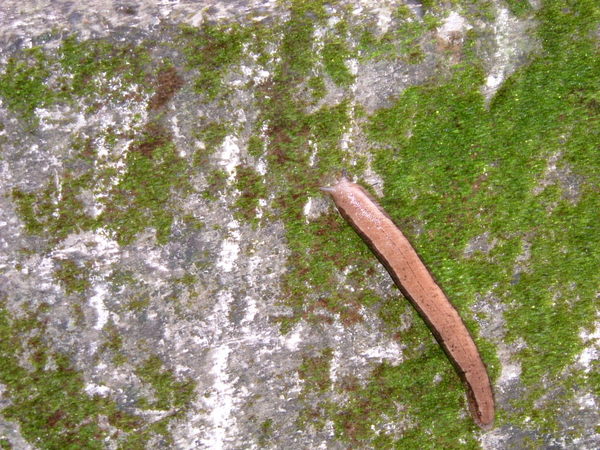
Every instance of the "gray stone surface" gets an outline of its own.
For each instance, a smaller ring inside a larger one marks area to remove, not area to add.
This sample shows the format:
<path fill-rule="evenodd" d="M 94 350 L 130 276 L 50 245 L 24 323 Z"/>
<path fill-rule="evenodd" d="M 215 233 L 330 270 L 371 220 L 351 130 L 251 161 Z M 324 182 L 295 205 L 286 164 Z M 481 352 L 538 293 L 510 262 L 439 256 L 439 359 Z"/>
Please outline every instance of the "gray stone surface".
<path fill-rule="evenodd" d="M 166 244 L 160 241 L 152 222 L 125 245 L 110 226 L 74 229 L 59 237 L 29 233 L 13 194 L 16 190 L 30 194 L 52 186 L 51 202 L 57 205 L 66 194 L 60 190 L 66 173 L 83 174 L 91 163 L 96 171 L 111 170 L 112 176 L 77 194 L 88 217 L 97 217 L 109 206 L 103 200 L 124 175 L 135 134 L 156 114 L 148 109 L 153 95 L 138 84 L 127 86 L 123 97 L 119 78 L 105 82 L 103 97 L 83 99 L 98 105 L 61 102 L 35 108 L 38 123 L 33 130 L 24 129 L 24 120 L 3 101 L 0 107 L 0 298 L 11 317 L 21 318 L 45 304 L 37 319 L 44 323 L 42 340 L 54 353 L 67 355 L 74 369 L 82 375 L 84 393 L 91 398 L 106 398 L 141 421 L 134 434 L 166 418 L 167 436 L 152 432 L 144 445 L 148 448 L 350 448 L 356 445 L 344 440 L 326 415 L 322 425 L 301 423 L 307 409 L 319 407 L 319 394 L 309 390 L 301 368 L 306 359 L 319 359 L 330 348 L 329 380 L 333 383 L 352 378 L 363 385 L 377 364 L 399 365 L 404 359 L 402 340 L 390 333 L 374 307 L 359 306 L 359 321 L 346 325 L 339 314 L 324 310 L 324 321 L 297 320 L 286 334 L 281 332 L 280 321 L 295 314 L 292 307 L 280 301 L 290 256 L 285 227 L 265 198 L 257 210 L 270 218 L 257 227 L 235 214 L 240 192 L 234 188 L 239 163 L 252 165 L 259 174 L 269 169 L 265 162 L 249 154 L 248 143 L 258 116 L 256 94 L 249 83 L 266 83 L 274 74 L 253 63 L 249 49 L 240 62 L 225 75 L 224 83 L 233 90 L 226 102 L 202 102 L 191 92 L 192 72 L 177 68 L 187 87 L 175 92 L 159 114 L 181 158 L 191 164 L 194 152 L 209 144 L 195 133 L 198 123 L 221 122 L 231 125 L 225 137 L 201 169 L 188 172 L 191 191 L 174 190 L 168 208 L 177 208 Z M 156 51 L 184 66 L 173 38 L 180 23 L 198 27 L 207 22 L 277 23 L 288 19 L 289 8 L 277 1 L 32 1 L 3 0 L 0 10 L 0 65 L 28 47 L 40 46 L 49 53 L 57 50 L 67 35 L 75 32 L 81 40 L 101 38 L 110 42 L 135 44 L 156 40 Z M 449 70 L 470 28 L 489 36 L 478 50 L 486 63 L 487 80 L 482 92 L 489 101 L 504 80 L 540 48 L 532 34 L 533 18 L 515 18 L 501 1 L 492 5 L 495 15 L 489 22 L 461 11 L 440 8 L 440 25 L 421 37 L 425 54 L 418 63 L 395 60 L 348 61 L 347 65 L 357 78 L 350 88 L 352 108 L 363 108 L 367 115 L 387 106 L 408 87 L 425 83 L 434 72 Z M 521 394 L 520 365 L 513 357 L 521 344 L 505 344 L 504 304 L 483 293 L 472 309 L 490 319 L 480 321 L 481 336 L 494 344 L 502 366 L 496 387 L 500 408 Z M 140 398 L 154 399 L 157 394 L 138 371 L 150 357 L 158 356 L 175 381 L 193 381 L 193 396 L 182 410 L 174 402 L 151 409 L 139 403 Z M 332 17 L 343 16 L 370 26 L 376 35 L 392 27 L 394 9 L 404 2 L 363 0 L 329 7 Z M 579 412 L 565 415 L 565 428 L 584 427 L 586 436 L 574 444 L 544 439 L 545 448 L 595 448 L 600 440 L 590 424 L 598 418 L 596 397 L 581 391 Z M 487 433 L 474 432 L 482 448 L 525 448 L 528 437 L 543 438 L 544 433 L 505 424 Z M 581 180 L 564 166 L 557 170 L 553 158 L 541 187 L 554 182 L 564 185 L 567 198 L 576 203 Z M 49 448 L 47 443 L 26 441 L 17 420 L 0 417 L 0 438 L 17 448 Z M 370 152 L 358 118 L 348 128 L 339 145 L 358 158 Z M 376 265 L 369 288 L 386 300 L 397 295 L 384 269 Z M 84 273 L 84 289 L 73 292 L 58 276 L 68 260 Z M 307 224 L 331 211 L 330 202 L 314 196 L 304 209 Z M 74 137 L 91 140 L 96 152 L 91 162 L 74 161 Z M 473 240 L 464 251 L 465 256 L 493 251 L 495 242 L 487 232 Z M 337 104 L 347 93 L 327 79 L 327 94 L 310 108 Z M 124 436 L 101 414 L 106 431 L 102 447 L 118 448 Z M 211 171 L 222 169 L 226 186 L 211 199 L 201 193 L 211 189 Z M 589 335 L 589 349 L 579 363 L 583 367 L 598 358 L 598 330 Z M 412 424 L 381 420 L 380 431 L 399 437 Z M 365 178 L 381 194 L 382 180 L 367 163 Z M 346 395 L 332 390 L 326 397 L 334 404 L 343 404 Z M 12 402 L 0 382 L 0 412 Z M 424 14 L 418 2 L 407 2 L 417 21 Z M 27 348 L 21 354 L 21 365 L 28 367 Z M 338 285 L 345 286 L 347 273 L 339 273 Z M 526 270 L 526 255 L 515 270 Z M 110 347 L 116 334 L 119 342 L 117 348 Z M 36 336 L 35 329 L 21 336 Z M 60 68 L 50 76 L 60 78 Z M 412 317 L 406 314 L 406 328 Z"/>

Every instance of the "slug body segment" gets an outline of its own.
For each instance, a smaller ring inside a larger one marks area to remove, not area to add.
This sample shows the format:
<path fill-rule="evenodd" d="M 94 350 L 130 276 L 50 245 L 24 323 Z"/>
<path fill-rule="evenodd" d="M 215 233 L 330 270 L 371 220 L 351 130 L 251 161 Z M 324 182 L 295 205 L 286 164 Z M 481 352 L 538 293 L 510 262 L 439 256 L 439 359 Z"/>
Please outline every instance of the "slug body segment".
<path fill-rule="evenodd" d="M 434 279 L 408 240 L 383 210 L 361 186 L 350 181 L 345 176 L 333 186 L 322 189 L 331 195 L 339 211 L 368 245 L 388 271 L 396 284 L 421 315 L 455 367 L 459 375 L 467 387 L 469 408 L 477 424 L 486 429 L 491 428 L 494 418 L 494 398 L 488 373 L 472 337 L 458 313 Z"/>

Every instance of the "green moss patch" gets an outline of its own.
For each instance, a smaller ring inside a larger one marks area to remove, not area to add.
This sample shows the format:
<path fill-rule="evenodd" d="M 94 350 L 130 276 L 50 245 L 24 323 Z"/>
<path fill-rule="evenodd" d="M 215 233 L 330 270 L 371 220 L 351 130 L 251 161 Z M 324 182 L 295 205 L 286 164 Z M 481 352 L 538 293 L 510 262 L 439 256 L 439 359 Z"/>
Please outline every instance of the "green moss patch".
<path fill-rule="evenodd" d="M 105 438 L 111 437 L 115 440 L 138 427 L 142 420 L 119 409 L 113 400 L 97 396 L 91 397 L 85 393 L 83 377 L 72 366 L 67 356 L 51 351 L 42 339 L 45 327 L 33 312 L 19 320 L 10 320 L 6 309 L 0 307 L 0 381 L 6 389 L 4 393 L 10 400 L 9 405 L 0 411 L 5 418 L 19 423 L 22 436 L 29 441 L 44 448 L 80 448 L 101 449 Z M 109 423 L 119 431 L 113 435 L 102 423 L 102 418 L 107 418 Z M 28 369 L 24 368 L 29 364 L 32 368 Z"/>
<path fill-rule="evenodd" d="M 58 267 L 54 273 L 54 278 L 58 280 L 64 287 L 67 294 L 76 293 L 82 293 L 90 287 L 90 283 L 88 277 L 88 268 L 81 266 L 74 261 L 68 259 L 64 260 L 58 260 Z"/>
<path fill-rule="evenodd" d="M 407 6 L 402 5 L 394 12 L 393 17 L 394 24 L 390 29 L 380 36 L 376 36 L 372 31 L 373 26 L 368 26 L 364 27 L 358 36 L 358 48 L 361 59 L 366 60 L 393 60 L 400 58 L 405 61 L 412 64 L 422 62 L 424 55 L 421 41 L 428 30 L 437 24 L 429 23 L 416 18 Z"/>
<path fill-rule="evenodd" d="M 240 191 L 240 194 L 234 205 L 240 217 L 246 221 L 251 222 L 255 222 L 259 200 L 265 196 L 266 190 L 263 179 L 252 167 L 240 165 L 236 168 L 236 189 Z"/>
<path fill-rule="evenodd" d="M 95 218 L 89 215 L 82 200 L 83 191 L 93 192 L 97 183 L 106 181 L 115 175 L 112 169 L 89 169 L 80 176 L 68 169 L 63 173 L 59 187 L 52 183 L 42 190 L 28 193 L 18 190 L 13 191 L 12 196 L 28 233 L 49 237 L 53 241 L 62 239 L 71 233 L 96 229 L 103 226 L 115 232 L 117 240 L 123 245 L 130 243 L 140 231 L 150 226 L 156 229 L 158 243 L 165 243 L 169 237 L 174 213 L 169 207 L 169 200 L 173 191 L 186 188 L 186 161 L 179 156 L 166 131 L 158 123 L 150 123 L 129 149 L 126 159 L 127 169 L 116 186 L 110 189 L 109 196 L 101 200 L 105 207 L 102 213 Z M 76 158 L 86 152 L 85 147 Z"/>
<path fill-rule="evenodd" d="M 350 265 L 356 266 L 347 283 L 357 287 L 366 283 L 366 272 L 374 263 L 366 247 L 337 214 L 322 216 L 307 223 L 303 210 L 310 197 L 322 195 L 318 188 L 332 181 L 331 176 L 346 166 L 345 156 L 339 147 L 339 142 L 351 119 L 349 102 L 346 98 L 336 105 L 326 105 L 309 114 L 308 109 L 315 102 L 315 91 L 309 96 L 305 96 L 306 80 L 309 88 L 317 91 L 325 88 L 321 77 L 311 76 L 319 61 L 319 53 L 314 51 L 313 34 L 317 26 L 326 24 L 327 14 L 322 2 L 291 2 L 290 19 L 277 31 L 282 35 L 278 53 L 279 62 L 275 68 L 273 78 L 258 89 L 258 97 L 260 108 L 259 129 L 266 124 L 266 142 L 255 140 L 253 156 L 263 155 L 268 164 L 268 172 L 263 176 L 267 192 L 274 194 L 268 209 L 285 223 L 288 246 L 291 252 L 288 262 L 288 273 L 284 276 L 282 303 L 292 308 L 292 317 L 277 318 L 284 333 L 302 318 L 317 322 L 331 320 L 331 312 L 348 326 L 361 320 L 358 313 L 361 297 L 348 290 L 332 293 L 331 286 L 336 285 L 339 272 Z M 333 69 L 338 70 L 339 82 L 345 85 L 351 81 L 344 63 L 350 54 L 343 37 L 346 25 L 342 23 L 337 25 L 338 37 L 332 30 L 325 45 L 332 45 L 327 54 L 333 58 L 334 48 L 342 52 L 335 55 L 335 61 L 324 54 L 324 64 L 329 64 L 329 76 L 335 78 Z"/>
<path fill-rule="evenodd" d="M 158 125 L 150 124 L 141 138 L 130 150 L 126 158 L 127 171 L 111 194 L 111 198 L 100 218 L 108 227 L 116 232 L 118 240 L 121 244 L 130 243 L 140 231 L 151 225 L 156 230 L 157 241 L 163 244 L 168 241 L 173 220 L 173 213 L 169 206 L 172 190 L 185 188 L 186 182 L 186 163 L 178 154 L 167 133 Z"/>
<path fill-rule="evenodd" d="M 193 396 L 195 387 L 195 383 L 190 380 L 185 380 L 179 381 L 170 370 L 165 369 L 162 360 L 157 356 L 151 356 L 136 370 L 136 374 L 146 383 L 150 384 L 154 392 L 154 401 L 149 402 L 144 399 L 139 400 L 140 406 L 151 409 L 160 409 L 167 410 L 175 408 L 180 410 L 188 406 Z"/>
<path fill-rule="evenodd" d="M 48 107 L 58 102 L 74 102 L 82 96 L 101 95 L 102 101 L 123 99 L 123 92 L 134 83 L 143 86 L 148 62 L 147 52 L 142 45 L 115 44 L 105 40 L 79 40 L 75 34 L 64 39 L 56 52 L 46 51 L 39 47 L 24 50 L 10 58 L 0 74 L 0 94 L 9 108 L 14 111 L 31 124 L 36 124 L 35 109 L 41 107 Z M 110 83 L 119 79 L 119 89 L 114 90 Z"/>
<path fill-rule="evenodd" d="M 232 65 L 240 61 L 243 53 L 243 45 L 249 37 L 247 29 L 235 24 L 227 25 L 214 25 L 204 24 L 200 27 L 182 26 L 181 31 L 181 41 L 187 61 L 188 68 L 197 71 L 194 87 L 197 92 L 206 96 L 208 100 L 213 100 L 223 92 L 223 78 Z"/>
<path fill-rule="evenodd" d="M 323 392 L 331 388 L 330 371 L 331 360 L 333 356 L 333 351 L 330 347 L 321 351 L 316 355 L 305 355 L 302 362 L 298 370 L 299 379 L 304 380 L 304 388 L 309 391 Z"/>
<path fill-rule="evenodd" d="M 145 65 L 150 61 L 148 55 L 144 47 L 131 44 L 115 44 L 105 40 L 79 40 L 77 36 L 73 35 L 64 39 L 58 53 L 58 62 L 67 73 L 72 76 L 64 79 L 65 85 L 63 89 L 70 99 L 96 93 L 106 96 L 118 95 L 128 86 L 143 84 L 146 77 Z M 113 91 L 107 83 L 118 78 L 123 85 L 119 91 Z"/>
<path fill-rule="evenodd" d="M 549 0 L 538 14 L 545 52 L 508 80 L 487 109 L 479 92 L 484 77 L 475 65 L 456 66 L 452 80 L 407 89 L 393 107 L 376 113 L 371 120 L 371 138 L 386 145 L 377 155 L 376 167 L 385 180 L 384 207 L 408 234 L 416 248 L 463 315 L 469 317 L 469 307 L 477 294 L 492 292 L 508 305 L 506 315 L 509 341 L 524 339 L 527 347 L 518 354 L 523 368 L 522 381 L 529 387 L 525 396 L 516 402 L 519 413 L 503 420 L 534 420 L 537 427 L 557 428 L 551 409 L 532 407 L 545 391 L 539 385 L 541 379 L 562 384 L 563 371 L 583 348 L 579 335 L 582 328 L 591 327 L 597 312 L 594 275 L 600 259 L 596 213 L 598 209 L 598 134 L 592 124 L 599 117 L 595 98 L 600 70 L 591 32 L 595 19 L 593 2 L 579 2 L 576 6 Z M 460 398 L 451 391 L 464 389 L 456 382 L 454 388 L 438 394 L 435 409 L 439 419 L 430 418 L 426 395 L 409 406 L 421 427 L 431 426 L 427 442 L 463 434 L 464 424 L 455 430 L 451 416 L 458 420 Z M 561 155 L 560 163 L 582 180 L 576 202 L 571 199 L 557 182 L 537 191 L 550 157 L 556 154 Z M 467 260 L 463 252 L 468 242 L 487 231 L 497 243 L 488 254 L 477 253 Z M 421 378 L 406 374 L 414 362 L 412 358 L 396 368 L 386 367 L 387 372 L 409 380 L 399 398 L 418 391 Z M 515 263 L 525 241 L 531 244 L 531 257 L 515 279 Z M 489 345 L 479 342 L 493 375 L 499 369 Z M 407 448 L 426 438 L 417 431 L 405 434 L 400 442 Z M 449 418 L 444 428 L 433 422 Z M 584 377 L 582 382 L 591 386 L 591 379 Z M 387 408 L 385 399 L 376 409 Z M 376 408 L 368 401 L 364 408 Z M 430 339 L 427 347 L 437 345 Z"/>
<path fill-rule="evenodd" d="M 350 401 L 334 413 L 337 436 L 360 446 L 367 441 L 377 448 L 473 448 L 477 446 L 474 436 L 475 426 L 469 416 L 460 416 L 456 411 L 464 411 L 464 389 L 439 346 L 433 342 L 428 330 L 422 328 L 411 330 L 410 340 L 426 343 L 407 360 L 398 366 L 383 364 L 375 369 L 366 387 L 352 387 Z M 392 423 L 402 433 L 373 432 L 372 425 L 379 431 L 384 423 Z M 406 342 L 406 336 L 402 334 L 402 343 Z"/>
<path fill-rule="evenodd" d="M 45 84 L 51 73 L 46 55 L 38 47 L 23 52 L 19 57 L 14 56 L 9 59 L 6 66 L 0 76 L 0 94 L 9 108 L 27 119 L 32 119 L 36 108 L 50 105 L 54 102 L 56 95 L 54 91 Z"/>
<path fill-rule="evenodd" d="M 195 383 L 190 380 L 179 380 L 166 368 L 158 357 L 150 357 L 135 373 L 153 389 L 154 401 L 141 404 L 154 409 L 172 410 L 170 414 L 158 421 L 146 423 L 144 419 L 120 409 L 110 397 L 90 396 L 84 391 L 85 383 L 81 374 L 74 369 L 68 357 L 49 348 L 43 338 L 46 328 L 45 322 L 39 314 L 47 310 L 49 306 L 39 308 L 37 312 L 30 312 L 19 319 L 9 319 L 7 311 L 2 304 L 0 308 L 0 382 L 6 388 L 4 393 L 10 400 L 9 405 L 0 411 L 5 418 L 19 423 L 22 436 L 28 441 L 45 448 L 104 448 L 104 439 L 109 439 L 122 448 L 144 448 L 148 441 L 158 436 L 167 443 L 170 439 L 168 425 L 171 420 L 187 409 L 193 396 Z M 108 339 L 103 348 L 120 354 L 122 340 L 114 324 L 110 323 L 105 330 Z M 107 422 L 113 429 L 103 425 Z"/>
<path fill-rule="evenodd" d="M 85 206 L 80 197 L 84 189 L 89 188 L 94 179 L 91 172 L 80 175 L 68 170 L 61 177 L 59 186 L 52 182 L 42 189 L 35 192 L 26 192 L 16 189 L 12 193 L 12 197 L 16 204 L 20 216 L 23 221 L 27 232 L 36 235 L 43 235 L 55 240 L 61 240 L 71 233 L 97 227 L 99 222 L 85 212 Z"/>
<path fill-rule="evenodd" d="M 325 39 L 324 46 L 322 52 L 323 62 L 326 73 L 330 76 L 335 83 L 341 86 L 348 86 L 354 81 L 354 77 L 350 72 L 347 65 L 347 61 L 353 56 L 345 39 L 348 33 L 348 26 L 343 22 L 339 22 L 334 29 L 330 36 Z"/>

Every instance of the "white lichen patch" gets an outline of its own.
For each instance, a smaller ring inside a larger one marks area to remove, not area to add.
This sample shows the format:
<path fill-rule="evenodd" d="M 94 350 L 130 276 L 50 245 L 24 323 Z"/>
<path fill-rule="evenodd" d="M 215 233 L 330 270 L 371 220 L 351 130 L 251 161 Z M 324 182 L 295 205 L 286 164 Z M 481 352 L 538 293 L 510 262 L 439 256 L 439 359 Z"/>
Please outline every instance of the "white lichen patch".
<path fill-rule="evenodd" d="M 179 118 L 175 115 L 170 119 L 171 129 L 174 139 L 178 142 L 185 142 L 185 137 L 182 133 L 179 123 Z M 180 157 L 184 158 L 188 155 L 183 145 L 179 145 L 178 148 Z"/>
<path fill-rule="evenodd" d="M 498 241 L 494 238 L 490 240 L 490 232 L 484 232 L 483 234 L 476 236 L 469 241 L 466 246 L 464 252 L 464 257 L 469 257 L 473 256 L 476 252 L 480 252 L 486 254 L 494 248 L 497 242 Z"/>
<path fill-rule="evenodd" d="M 216 266 L 225 272 L 231 272 L 238 257 L 240 250 L 240 244 L 241 234 L 239 230 L 239 223 L 233 219 L 228 225 L 229 235 L 230 237 L 224 239 L 222 242 L 219 258 L 216 263 Z"/>
<path fill-rule="evenodd" d="M 521 363 L 515 355 L 526 346 L 525 340 L 519 339 L 511 344 L 507 343 L 505 338 L 507 331 L 506 321 L 504 317 L 504 313 L 507 307 L 493 294 L 490 292 L 484 295 L 480 295 L 477 301 L 472 308 L 479 316 L 478 322 L 480 326 L 480 330 L 481 336 L 491 341 L 496 345 L 497 353 L 500 363 L 500 375 L 495 384 L 495 389 L 497 396 L 497 402 L 503 401 L 505 393 L 512 388 L 519 385 L 519 381 L 522 370 Z"/>
<path fill-rule="evenodd" d="M 503 82 L 517 69 L 528 54 L 537 48 L 537 44 L 532 38 L 530 31 L 533 23 L 527 19 L 519 19 L 513 16 L 507 8 L 498 6 L 495 21 L 491 27 L 495 41 L 495 50 L 493 54 L 490 58 L 490 63 L 485 84 L 482 90 L 484 95 L 489 102 Z"/>
<path fill-rule="evenodd" d="M 382 343 L 368 348 L 362 351 L 361 355 L 368 360 L 380 363 L 385 361 L 391 364 L 398 364 L 402 362 L 402 349 L 398 342 L 392 340 L 392 341 Z"/>
<path fill-rule="evenodd" d="M 110 393 L 111 389 L 109 387 L 88 382 L 85 386 L 84 389 L 87 394 L 91 396 L 98 395 L 105 397 L 106 396 Z"/>
<path fill-rule="evenodd" d="M 346 326 L 336 319 L 331 328 L 337 331 L 332 337 L 333 356 L 330 365 L 330 378 L 333 384 L 348 376 L 355 378 L 361 382 L 368 379 L 370 373 L 375 366 L 384 362 L 394 365 L 400 364 L 403 359 L 402 346 L 392 338 L 381 331 L 383 327 L 380 320 L 369 311 L 364 310 L 363 315 L 363 321 L 350 326 Z"/>
<path fill-rule="evenodd" d="M 579 335 L 586 347 L 578 356 L 576 360 L 578 364 L 582 367 L 585 373 L 590 373 L 593 368 L 593 363 L 600 360 L 600 322 L 596 322 L 593 330 L 590 332 L 586 330 L 582 330 Z"/>
<path fill-rule="evenodd" d="M 294 352 L 299 350 L 303 341 L 303 336 L 306 331 L 305 326 L 302 322 L 294 326 L 293 330 L 282 337 L 282 343 L 285 347 L 285 348 L 291 352 Z"/>
<path fill-rule="evenodd" d="M 437 32 L 438 37 L 449 43 L 453 43 L 472 27 L 465 18 L 455 11 L 452 11 L 448 16 L 444 18 L 442 24 L 438 27 Z"/>
<path fill-rule="evenodd" d="M 313 198 L 311 197 L 309 197 L 303 208 L 303 214 L 304 212 L 306 222 L 308 223 L 310 214 L 311 214 L 312 210 Z"/>
<path fill-rule="evenodd" d="M 265 308 L 269 305 L 265 301 L 274 261 L 267 262 L 255 253 L 262 254 L 267 243 L 264 239 L 254 240 L 254 256 L 247 255 L 241 251 L 242 237 L 246 232 L 236 221 L 230 221 L 227 227 L 228 238 L 224 239 L 216 266 L 225 286 L 216 295 L 210 313 L 194 326 L 196 336 L 185 347 L 205 354 L 203 366 L 211 367 L 209 372 L 201 375 L 199 391 L 201 395 L 195 402 L 195 411 L 203 411 L 190 416 L 187 427 L 175 430 L 176 442 L 183 447 L 226 448 L 242 443 L 239 436 L 243 435 L 240 412 L 256 388 L 255 370 L 257 377 L 261 373 L 272 373 L 269 378 L 282 369 L 275 366 L 260 366 L 259 361 L 270 358 L 273 354 L 282 355 L 281 337 L 277 329 L 266 322 Z M 228 280 L 239 280 L 245 288 L 242 294 L 227 288 Z M 252 373 L 240 368 L 241 361 L 254 367 Z M 239 319 L 231 319 L 239 310 Z"/>
<path fill-rule="evenodd" d="M 522 372 L 522 367 L 520 361 L 514 356 L 518 349 L 525 348 L 525 344 L 523 341 L 519 341 L 515 346 L 500 345 L 498 349 L 498 356 L 501 363 L 501 370 L 500 375 L 497 381 L 498 386 L 502 389 L 506 389 L 519 380 Z"/>
<path fill-rule="evenodd" d="M 572 203 L 576 203 L 579 197 L 579 188 L 582 181 L 581 177 L 573 173 L 571 169 L 565 162 L 561 161 L 562 157 L 562 152 L 556 152 L 548 157 L 548 162 L 543 175 L 533 190 L 533 195 L 539 195 L 549 186 L 559 184 L 562 190 L 562 197 L 568 200 Z M 548 206 L 551 211 L 557 204 L 552 204 Z M 561 136 L 561 139 L 565 140 L 566 136 Z"/>
<path fill-rule="evenodd" d="M 329 210 L 330 202 L 328 196 L 323 193 L 323 195 L 319 197 L 309 197 L 303 208 L 303 213 L 305 218 L 305 222 L 308 223 L 316 219 Z"/>
<path fill-rule="evenodd" d="M 228 359 L 232 351 L 231 345 L 226 338 L 230 306 L 234 299 L 232 293 L 227 290 L 218 295 L 218 299 L 212 313 L 207 322 L 216 325 L 212 339 L 216 341 L 210 348 L 209 357 L 212 366 L 209 373 L 212 378 L 212 382 L 202 401 L 204 408 L 208 413 L 206 419 L 209 432 L 200 437 L 198 441 L 205 448 L 225 448 L 228 437 L 235 433 L 235 423 L 234 406 L 236 402 L 235 387 L 230 379 Z"/>
<path fill-rule="evenodd" d="M 231 135 L 227 135 L 219 149 L 218 158 L 219 165 L 224 169 L 228 176 L 228 182 L 230 185 L 235 181 L 236 173 L 236 168 L 240 162 L 240 150 L 238 136 Z"/>
<path fill-rule="evenodd" d="M 93 287 L 93 295 L 90 297 L 89 302 L 90 306 L 95 309 L 96 315 L 96 323 L 93 329 L 100 330 L 105 326 L 108 321 L 109 317 L 109 311 L 106 306 L 104 302 L 108 295 L 108 290 L 106 285 L 98 283 L 95 283 Z"/>
<path fill-rule="evenodd" d="M 3 418 L 0 422 L 0 439 L 2 439 L 3 445 L 6 443 L 8 448 L 12 448 L 22 450 L 33 450 L 37 449 L 23 438 L 21 432 L 21 427 L 17 421 L 10 421 Z M 4 402 L 0 400 L 0 407 L 9 406 L 4 404 Z M 0 394 L 2 394 L 2 390 L 0 388 Z"/>
<path fill-rule="evenodd" d="M 248 81 L 246 80 L 250 80 L 257 86 L 262 84 L 271 77 L 271 72 L 268 71 L 256 66 L 249 66 L 243 65 L 240 67 L 241 73 L 245 76 L 245 80 L 235 80 L 231 85 L 238 86 L 242 86 Z M 255 55 L 250 54 L 252 59 L 257 59 L 259 55 Z"/>
<path fill-rule="evenodd" d="M 105 230 L 100 229 L 96 231 L 70 235 L 52 252 L 52 257 L 59 260 L 76 258 L 80 260 L 92 262 L 89 271 L 90 293 L 88 303 L 95 313 L 95 322 L 93 329 L 102 330 L 109 320 L 110 312 L 105 302 L 111 295 L 107 279 L 112 273 L 114 265 L 120 255 L 120 247 L 117 242 L 109 238 Z"/>

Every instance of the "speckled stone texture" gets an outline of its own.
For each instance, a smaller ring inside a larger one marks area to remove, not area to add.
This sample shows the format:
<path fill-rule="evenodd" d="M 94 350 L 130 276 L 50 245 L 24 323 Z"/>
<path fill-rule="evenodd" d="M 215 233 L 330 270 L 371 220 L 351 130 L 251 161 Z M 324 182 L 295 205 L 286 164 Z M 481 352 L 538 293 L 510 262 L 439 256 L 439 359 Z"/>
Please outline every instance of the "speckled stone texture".
<path fill-rule="evenodd" d="M 206 1 L 3 0 L 0 9 L 0 72 L 14 74 L 0 86 L 0 309 L 1 313 L 0 444 L 3 448 L 194 448 L 221 449 L 270 448 L 381 448 L 413 433 L 438 433 L 434 426 L 424 430 L 410 412 L 420 406 L 394 398 L 395 414 L 372 411 L 357 421 L 370 424 L 360 433 L 339 414 L 346 406 L 366 404 L 356 396 L 382 368 L 397 367 L 422 347 L 402 339 L 406 329 L 422 326 L 373 256 L 361 247 L 358 266 L 348 263 L 321 280 L 297 286 L 289 276 L 303 273 L 301 255 L 318 255 L 322 248 L 297 246 L 298 224 L 341 235 L 345 242 L 361 243 L 336 218 L 332 204 L 320 194 L 312 180 L 305 200 L 288 188 L 306 172 L 325 166 L 327 149 L 344 152 L 342 168 L 336 161 L 320 180 L 325 183 L 347 164 L 380 196 L 385 183 L 372 164 L 375 146 L 368 136 L 365 117 L 391 105 L 407 88 L 450 77 L 457 64 L 465 63 L 468 39 L 485 75 L 479 93 L 487 105 L 507 79 L 541 50 L 534 13 L 516 16 L 504 2 L 441 2 L 431 11 L 415 1 L 362 1 L 324 4 L 324 18 L 308 9 L 312 50 L 286 61 L 286 32 L 291 42 L 304 39 L 301 31 L 284 28 L 294 20 L 294 6 L 274 0 Z M 463 391 L 450 365 L 431 375 L 431 383 L 448 383 L 456 401 L 439 398 L 466 434 L 451 445 L 457 448 L 598 448 L 596 394 L 568 383 L 548 386 L 547 396 L 574 389 L 574 400 L 558 413 L 561 430 L 511 421 L 512 403 L 524 390 L 517 353 L 527 345 L 524 341 L 505 342 L 507 327 L 503 314 L 509 306 L 491 292 L 479 292 L 463 310 L 497 356 L 494 384 L 500 417 L 497 428 L 485 433 L 470 424 Z M 331 142 L 317 120 L 292 130 L 278 130 L 275 122 L 296 123 L 276 108 L 286 93 L 281 73 L 285 73 L 302 112 L 312 117 L 343 104 L 349 117 Z M 562 186 L 568 201 L 576 205 L 583 179 L 560 162 L 561 154 L 551 155 L 538 192 L 553 184 Z M 215 46 L 194 46 L 192 34 L 203 27 L 228 27 L 233 23 L 248 33 L 240 47 L 217 39 Z M 598 327 L 581 332 L 586 348 L 574 365 L 587 374 L 598 364 Z M 493 252 L 498 240 L 486 231 L 456 252 L 463 259 Z M 377 38 L 389 33 L 391 45 L 368 57 L 360 49 L 361 29 Z M 349 51 L 341 69 L 322 57 L 341 35 Z M 380 305 L 399 301 L 398 324 L 390 328 Z M 528 245 L 515 260 L 514 283 L 528 268 Z M 304 57 L 318 59 L 304 74 L 288 68 Z M 376 300 L 332 302 L 339 291 L 353 299 L 366 291 Z M 291 143 L 305 146 L 298 157 L 276 149 Z M 65 61 L 65 42 L 82 52 Z M 276 171 L 293 161 L 299 158 L 294 170 L 281 175 Z M 578 430 L 578 438 L 560 439 L 564 429 Z M 409 234 L 419 235 L 427 225 L 410 224 Z M 407 35 L 397 23 L 419 25 Z M 82 51 L 79 43 L 107 45 Z M 356 283 L 355 268 L 366 269 Z M 235 57 L 216 56 L 228 49 Z"/>

